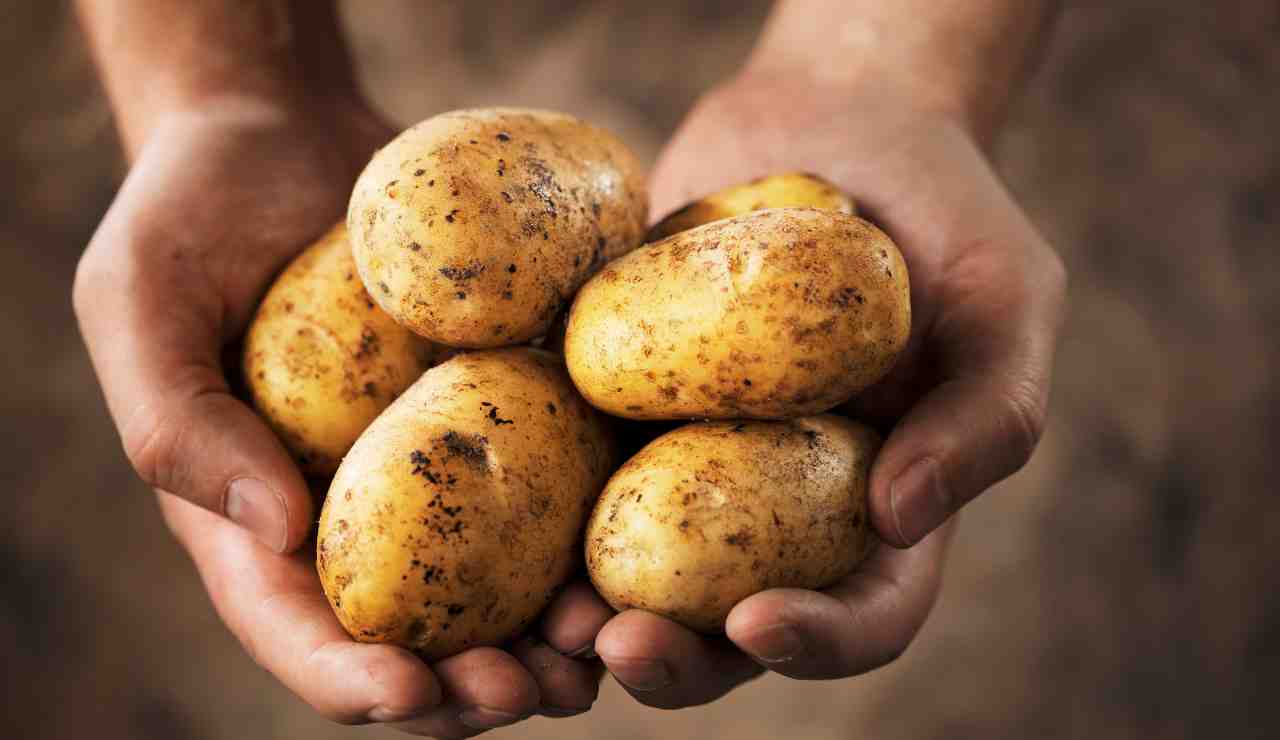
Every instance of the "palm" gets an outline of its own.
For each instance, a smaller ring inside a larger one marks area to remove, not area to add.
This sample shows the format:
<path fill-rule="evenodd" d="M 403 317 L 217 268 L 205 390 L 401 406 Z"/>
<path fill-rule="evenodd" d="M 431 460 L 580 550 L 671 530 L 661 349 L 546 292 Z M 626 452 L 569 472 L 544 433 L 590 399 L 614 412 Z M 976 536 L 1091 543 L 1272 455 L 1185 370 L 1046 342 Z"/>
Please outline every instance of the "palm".
<path fill-rule="evenodd" d="M 999 184 L 972 135 L 953 117 L 894 103 L 893 96 L 870 93 L 826 97 L 812 89 L 795 101 L 795 85 L 745 78 L 709 94 L 691 113 L 661 156 L 651 181 L 656 216 L 710 192 L 768 174 L 799 170 L 818 173 L 852 193 L 862 214 L 879 223 L 900 246 L 910 270 L 913 319 L 910 343 L 892 373 L 844 409 L 891 430 L 871 472 L 870 497 L 872 520 L 883 539 L 906 551 L 883 546 L 852 575 L 823 592 L 775 588 L 738 603 L 726 622 L 732 644 L 705 640 L 676 624 L 644 612 L 625 612 L 604 627 L 596 644 L 609 669 L 645 704 L 673 707 L 709 701 L 752 675 L 753 662 L 796 678 L 824 678 L 853 675 L 880 666 L 905 649 L 929 612 L 937 591 L 949 526 L 942 524 L 955 509 L 1022 465 L 1034 445 L 1042 417 L 1062 287 L 1061 267 Z M 656 690 L 644 667 L 665 664 L 674 678 Z"/>

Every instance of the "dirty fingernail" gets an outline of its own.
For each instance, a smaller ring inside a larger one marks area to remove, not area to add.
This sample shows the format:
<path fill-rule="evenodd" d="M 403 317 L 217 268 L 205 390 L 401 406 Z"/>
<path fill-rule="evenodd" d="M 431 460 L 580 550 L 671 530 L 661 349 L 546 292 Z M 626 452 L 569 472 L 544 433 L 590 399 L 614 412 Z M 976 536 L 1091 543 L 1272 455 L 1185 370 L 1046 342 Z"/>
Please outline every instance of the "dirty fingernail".
<path fill-rule="evenodd" d="M 792 661 L 804 652 L 804 644 L 798 632 L 793 628 L 787 625 L 776 625 L 752 634 L 748 641 L 750 645 L 749 652 L 760 661 L 767 664 L 778 664 Z"/>
<path fill-rule="evenodd" d="M 606 661 L 615 678 L 625 686 L 636 691 L 647 692 L 664 688 L 672 684 L 672 676 L 662 661 L 654 660 Z"/>
<path fill-rule="evenodd" d="M 904 545 L 912 545 L 924 538 L 927 534 L 944 522 L 952 512 L 948 493 L 942 480 L 937 462 L 932 458 L 924 458 L 914 463 L 893 480 L 890 487 L 890 506 L 899 538 Z"/>
<path fill-rule="evenodd" d="M 472 707 L 459 713 L 458 720 L 463 724 L 473 729 L 490 729 L 513 724 L 521 719 L 518 715 L 508 712 L 481 707 Z"/>
<path fill-rule="evenodd" d="M 276 552 L 283 552 L 285 545 L 287 528 L 285 506 L 282 498 L 262 481 L 254 478 L 240 478 L 231 482 L 225 497 L 224 512 L 229 519 L 251 532 L 261 541 Z"/>

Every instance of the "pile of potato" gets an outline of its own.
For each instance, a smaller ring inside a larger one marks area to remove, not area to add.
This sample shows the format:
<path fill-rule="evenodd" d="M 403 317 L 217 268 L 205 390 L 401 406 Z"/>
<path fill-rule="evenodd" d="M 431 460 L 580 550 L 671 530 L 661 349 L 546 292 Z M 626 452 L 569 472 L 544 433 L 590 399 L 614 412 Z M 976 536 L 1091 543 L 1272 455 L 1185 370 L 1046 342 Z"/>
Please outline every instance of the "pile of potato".
<path fill-rule="evenodd" d="M 616 609 L 645 608 L 706 632 L 721 631 L 729 609 L 744 597 L 771 587 L 823 588 L 851 571 L 874 545 L 865 504 L 869 469 L 880 440 L 869 427 L 827 412 L 885 375 L 911 330 L 908 275 L 900 253 L 884 232 L 855 215 L 851 199 L 812 175 L 779 175 L 724 191 L 677 211 L 645 234 L 647 199 L 640 163 L 617 138 L 568 115 L 504 107 L 439 114 L 403 133 L 375 155 L 354 186 L 347 219 L 286 268 L 266 295 L 246 337 L 243 370 L 255 405 L 311 476 L 332 476 L 317 533 L 317 568 L 326 594 L 344 627 L 359 641 L 397 643 L 432 661 L 473 646 L 502 644 L 527 628 L 583 560 L 599 593 Z M 623 463 L 620 449 L 636 439 L 649 442 Z"/>

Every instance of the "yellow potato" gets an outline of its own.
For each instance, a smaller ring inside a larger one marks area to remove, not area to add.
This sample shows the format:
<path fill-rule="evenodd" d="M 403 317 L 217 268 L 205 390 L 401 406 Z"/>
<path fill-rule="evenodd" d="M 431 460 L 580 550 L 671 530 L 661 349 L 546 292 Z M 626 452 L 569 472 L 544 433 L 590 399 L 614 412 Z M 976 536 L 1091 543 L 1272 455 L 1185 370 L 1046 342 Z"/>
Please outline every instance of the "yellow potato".
<path fill-rule="evenodd" d="M 344 224 L 339 224 L 295 259 L 276 280 L 264 298 L 248 330 L 243 351 L 243 373 L 254 404 L 309 475 L 331 475 L 343 456 L 373 419 L 429 367 L 439 349 L 400 326 L 374 304 L 357 275 Z"/>
<path fill-rule="evenodd" d="M 338 469 L 322 512 L 318 533 L 317 564 L 323 588 L 344 628 L 358 641 L 395 643 L 433 661 L 473 646 L 499 644 L 519 634 L 547 604 L 578 562 L 580 536 L 590 507 L 616 462 L 616 450 L 601 417 L 578 396 L 557 357 L 531 347 L 464 353 L 428 371 L 365 431 Z"/>
<path fill-rule="evenodd" d="M 785 421 L 713 422 L 689 424 L 654 440 L 621 467 L 610 480 L 591 514 L 586 535 L 586 562 L 596 591 L 616 610 L 639 608 L 654 612 L 706 633 L 722 632 L 727 615 L 737 602 L 762 590 L 781 587 L 816 589 L 827 587 L 853 570 L 875 543 L 867 510 L 868 470 L 881 441 L 872 429 L 843 417 L 822 415 Z"/>
<path fill-rule="evenodd" d="M 608 133 L 565 114 L 527 109 L 496 108 L 457 111 L 438 115 L 407 130 L 375 155 L 355 185 L 347 215 L 360 276 L 379 305 L 406 327 L 437 342 L 455 347 L 484 348 L 522 343 L 542 334 L 588 276 L 607 260 L 629 251 L 641 241 L 648 199 L 639 162 L 621 142 Z"/>
<path fill-rule="evenodd" d="M 787 207 L 810 207 L 856 215 L 857 211 L 853 199 L 833 184 L 814 174 L 798 172 L 763 177 L 744 184 L 730 187 L 690 203 L 668 215 L 650 229 L 644 241 L 651 242 L 717 220 L 739 216 L 756 210 Z"/>
<path fill-rule="evenodd" d="M 580 290 L 571 310 L 563 349 L 572 379 L 589 402 L 608 413 L 634 419 L 751 418 L 788 418 L 827 411 L 886 375 L 906 343 L 910 329 L 910 293 L 906 265 L 892 240 L 874 225 L 855 216 L 813 209 L 769 209 L 707 224 L 645 246 L 607 265 Z"/>

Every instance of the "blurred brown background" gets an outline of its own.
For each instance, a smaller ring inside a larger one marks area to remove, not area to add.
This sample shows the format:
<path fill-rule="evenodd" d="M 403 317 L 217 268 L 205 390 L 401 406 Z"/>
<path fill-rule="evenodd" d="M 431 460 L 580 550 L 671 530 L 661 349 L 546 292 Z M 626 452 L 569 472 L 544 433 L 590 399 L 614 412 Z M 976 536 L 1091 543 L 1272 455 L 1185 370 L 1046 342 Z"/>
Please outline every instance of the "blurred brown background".
<path fill-rule="evenodd" d="M 964 514 L 939 608 L 905 659 L 873 675 L 831 684 L 760 679 L 713 706 L 671 713 L 639 707 L 608 681 L 594 712 L 572 720 L 533 720 L 497 737 L 568 738 L 1108 738 L 1263 737 L 1280 733 L 1273 687 L 1280 678 L 1280 500 L 1275 491 L 1280 443 L 1280 6 L 1272 0 L 1214 2 L 1070 2 L 1042 71 L 1020 104 L 998 152 L 1002 172 L 1072 270 L 1071 311 L 1058 367 L 1051 429 L 1031 466 Z M 331 727 L 254 666 L 213 614 L 192 568 L 164 530 L 149 495 L 126 467 L 73 322 L 68 295 L 74 264 L 124 173 L 107 110 L 65 2 L 0 1 L 0 250 L 0 320 L 5 498 L 0 523 L 0 738 L 156 738 L 395 737 L 390 730 Z M 699 92 L 734 68 L 749 46 L 768 3 L 684 3 L 671 0 L 505 3 L 495 14 L 482 3 L 349 0 L 345 12 L 364 77 L 378 102 L 401 123 L 467 104 L 522 103 L 570 110 L 616 130 L 651 158 Z"/>

